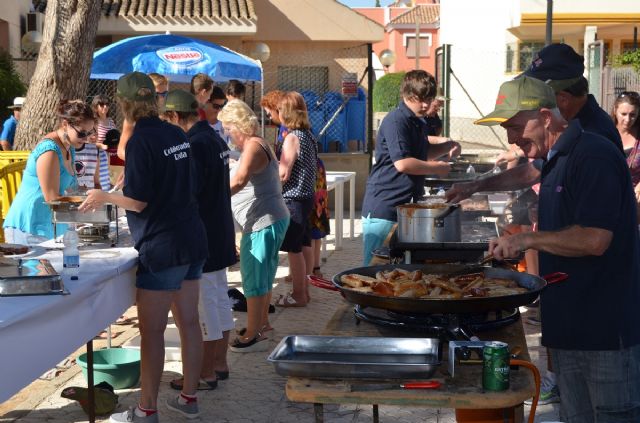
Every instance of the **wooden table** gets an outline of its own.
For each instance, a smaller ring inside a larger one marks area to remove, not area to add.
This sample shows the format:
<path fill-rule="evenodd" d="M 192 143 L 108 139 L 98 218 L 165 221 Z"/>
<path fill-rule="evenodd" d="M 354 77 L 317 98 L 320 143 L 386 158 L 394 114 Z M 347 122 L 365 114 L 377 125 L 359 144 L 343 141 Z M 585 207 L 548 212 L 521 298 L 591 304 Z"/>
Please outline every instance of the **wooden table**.
<path fill-rule="evenodd" d="M 289 400 L 296 402 L 305 402 L 314 404 L 316 422 L 323 422 L 323 404 L 372 404 L 374 421 L 377 422 L 379 404 L 390 405 L 417 406 L 432 408 L 476 409 L 488 409 L 515 408 L 516 421 L 522 420 L 524 414 L 523 401 L 533 396 L 535 388 L 531 374 L 527 369 L 511 370 L 510 388 L 502 392 L 487 392 L 482 389 L 482 366 L 477 364 L 456 365 L 456 378 L 451 378 L 447 371 L 447 358 L 448 346 L 444 345 L 443 362 L 432 379 L 440 380 L 442 387 L 436 390 L 387 390 L 364 392 L 351 392 L 351 385 L 367 383 L 363 380 L 324 380 L 289 377 L 286 386 L 286 394 Z M 421 336 L 382 327 L 365 322 L 356 323 L 352 305 L 345 303 L 339 307 L 322 334 L 330 336 L 372 336 L 417 337 Z M 518 359 L 529 360 L 524 333 L 521 320 L 507 327 L 496 331 L 480 333 L 482 340 L 499 340 L 508 343 L 510 347 L 519 346 L 523 349 Z"/>

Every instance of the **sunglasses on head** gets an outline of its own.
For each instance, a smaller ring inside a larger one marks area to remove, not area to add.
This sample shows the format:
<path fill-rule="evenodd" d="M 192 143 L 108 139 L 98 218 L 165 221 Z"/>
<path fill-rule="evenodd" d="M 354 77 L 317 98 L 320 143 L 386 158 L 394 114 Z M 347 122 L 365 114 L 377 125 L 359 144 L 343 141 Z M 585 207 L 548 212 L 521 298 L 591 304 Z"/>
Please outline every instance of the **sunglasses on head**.
<path fill-rule="evenodd" d="M 166 98 L 167 94 L 168 96 L 168 91 L 163 91 L 165 92 L 156 92 L 156 97 L 159 97 Z"/>
<path fill-rule="evenodd" d="M 96 133 L 95 129 L 92 129 L 88 131 L 83 130 L 79 130 L 79 129 L 72 125 L 69 125 L 76 131 L 78 138 L 83 139 L 93 135 Z"/>
<path fill-rule="evenodd" d="M 628 97 L 636 99 L 640 99 L 640 95 L 638 92 L 632 91 L 622 91 L 618 97 L 619 98 L 621 98 Z"/>

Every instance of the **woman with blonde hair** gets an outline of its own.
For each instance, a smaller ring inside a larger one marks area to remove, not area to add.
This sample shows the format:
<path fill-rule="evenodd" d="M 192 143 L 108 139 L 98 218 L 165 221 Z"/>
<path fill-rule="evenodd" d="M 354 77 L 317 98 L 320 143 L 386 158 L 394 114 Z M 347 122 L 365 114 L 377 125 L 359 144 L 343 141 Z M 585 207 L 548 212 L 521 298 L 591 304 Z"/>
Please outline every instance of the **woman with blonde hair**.
<path fill-rule="evenodd" d="M 289 213 L 283 199 L 278 171 L 278 163 L 272 150 L 262 138 L 256 135 L 258 128 L 258 120 L 253 111 L 242 100 L 231 100 L 219 114 L 218 119 L 222 122 L 225 132 L 230 135 L 235 145 L 241 153 L 239 160 L 231 171 L 232 211 L 235 219 L 242 228 L 242 236 L 240 248 L 240 264 L 243 290 L 247 300 L 247 327 L 239 331 L 239 336 L 230 344 L 230 349 L 235 352 L 265 351 L 269 346 L 262 333 L 271 329 L 268 319 L 268 311 L 273 283 L 278 263 L 278 251 L 282 243 L 289 224 Z"/>

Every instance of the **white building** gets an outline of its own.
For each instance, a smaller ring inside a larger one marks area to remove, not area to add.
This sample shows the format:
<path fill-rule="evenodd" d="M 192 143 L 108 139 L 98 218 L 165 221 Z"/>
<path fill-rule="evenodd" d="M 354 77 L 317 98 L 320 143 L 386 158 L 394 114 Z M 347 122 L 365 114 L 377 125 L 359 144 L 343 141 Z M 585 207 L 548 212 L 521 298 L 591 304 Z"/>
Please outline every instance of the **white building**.
<path fill-rule="evenodd" d="M 451 135 L 455 138 L 500 146 L 495 133 L 505 142 L 504 130 L 496 129 L 494 134 L 490 129 L 473 126 L 472 121 L 492 110 L 500 84 L 522 72 L 529 64 L 534 53 L 545 45 L 547 0 L 441 0 L 440 44 L 451 44 L 451 68 L 453 72 L 451 79 Z M 605 59 L 633 47 L 634 26 L 640 27 L 640 1 L 634 0 L 553 0 L 553 41 L 567 43 L 587 58 L 587 45 L 596 40 L 603 40 Z M 593 89 L 597 89 L 597 80 L 591 84 Z"/>

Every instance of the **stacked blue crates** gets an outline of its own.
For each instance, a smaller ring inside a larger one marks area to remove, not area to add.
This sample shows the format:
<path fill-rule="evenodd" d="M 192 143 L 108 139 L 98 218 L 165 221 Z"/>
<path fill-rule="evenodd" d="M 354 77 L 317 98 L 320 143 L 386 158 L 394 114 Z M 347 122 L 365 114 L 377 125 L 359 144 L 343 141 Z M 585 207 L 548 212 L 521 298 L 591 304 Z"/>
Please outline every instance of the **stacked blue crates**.
<path fill-rule="evenodd" d="M 325 151 L 327 151 L 329 142 L 338 141 L 338 151 L 342 152 L 347 150 L 346 144 L 347 140 L 347 112 L 343 109 L 336 117 L 329 127 L 327 129 L 323 142 Z M 343 102 L 343 98 L 340 92 L 326 92 L 323 104 L 324 111 L 325 124 L 331 119 L 335 112 L 341 105 Z"/>
<path fill-rule="evenodd" d="M 364 145 L 365 136 L 366 110 L 366 96 L 365 92 L 362 88 L 358 88 L 358 96 L 350 99 L 346 106 L 347 138 L 347 140 L 358 140 L 358 144 L 362 143 Z"/>

